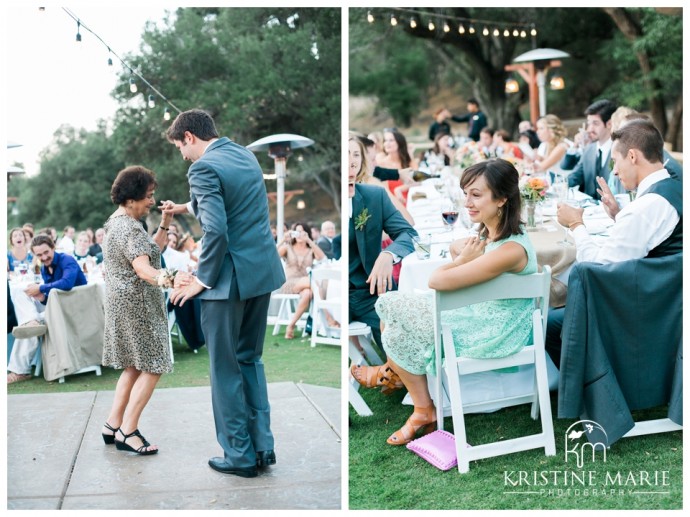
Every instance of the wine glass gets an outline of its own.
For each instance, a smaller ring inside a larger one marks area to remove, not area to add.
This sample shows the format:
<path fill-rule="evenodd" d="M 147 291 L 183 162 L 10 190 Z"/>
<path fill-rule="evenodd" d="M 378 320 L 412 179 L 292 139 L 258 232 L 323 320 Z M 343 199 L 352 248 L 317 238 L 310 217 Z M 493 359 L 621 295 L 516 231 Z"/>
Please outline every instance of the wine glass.
<path fill-rule="evenodd" d="M 17 268 L 16 268 L 19 272 L 22 283 L 26 280 L 26 276 L 28 271 L 28 265 L 24 262 L 20 262 L 17 266 Z"/>
<path fill-rule="evenodd" d="M 444 206 L 442 213 L 442 219 L 447 232 L 452 232 L 453 228 L 459 217 L 459 212 L 452 203 L 449 203 Z"/>

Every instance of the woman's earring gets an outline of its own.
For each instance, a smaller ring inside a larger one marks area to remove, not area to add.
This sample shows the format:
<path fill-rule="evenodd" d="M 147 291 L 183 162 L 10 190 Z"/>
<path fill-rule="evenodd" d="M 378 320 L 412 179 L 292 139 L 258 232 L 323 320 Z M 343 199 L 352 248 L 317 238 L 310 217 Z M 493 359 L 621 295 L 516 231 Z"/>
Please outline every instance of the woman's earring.
<path fill-rule="evenodd" d="M 499 219 L 502 218 L 502 207 L 499 207 L 497 211 L 497 215 Z"/>

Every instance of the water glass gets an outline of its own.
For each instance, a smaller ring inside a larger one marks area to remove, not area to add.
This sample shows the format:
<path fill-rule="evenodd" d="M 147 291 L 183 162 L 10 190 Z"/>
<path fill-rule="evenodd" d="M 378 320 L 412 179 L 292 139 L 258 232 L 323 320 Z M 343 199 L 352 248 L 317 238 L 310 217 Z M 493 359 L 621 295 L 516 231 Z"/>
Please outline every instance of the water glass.
<path fill-rule="evenodd" d="M 431 246 L 431 235 L 421 236 L 418 235 L 413 237 L 414 248 L 418 259 L 425 260 L 430 258 Z"/>

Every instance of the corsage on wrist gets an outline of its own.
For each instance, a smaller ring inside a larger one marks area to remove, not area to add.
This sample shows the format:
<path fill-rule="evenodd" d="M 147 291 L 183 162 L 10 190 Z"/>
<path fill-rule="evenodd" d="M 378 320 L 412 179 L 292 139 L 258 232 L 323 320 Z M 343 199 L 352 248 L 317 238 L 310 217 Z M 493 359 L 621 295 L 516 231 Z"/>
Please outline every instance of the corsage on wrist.
<path fill-rule="evenodd" d="M 156 277 L 156 282 L 159 287 L 166 288 L 172 288 L 174 285 L 174 279 L 177 273 L 177 269 L 171 269 L 165 268 L 160 270 L 160 273 Z"/>

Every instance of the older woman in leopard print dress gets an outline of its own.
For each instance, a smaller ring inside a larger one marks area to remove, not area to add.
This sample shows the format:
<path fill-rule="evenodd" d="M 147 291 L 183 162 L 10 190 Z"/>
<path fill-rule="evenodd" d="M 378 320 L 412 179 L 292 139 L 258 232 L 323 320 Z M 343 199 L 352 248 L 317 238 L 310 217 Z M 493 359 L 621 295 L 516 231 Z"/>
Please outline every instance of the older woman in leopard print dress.
<path fill-rule="evenodd" d="M 161 374 L 172 372 L 172 362 L 168 342 L 168 331 L 164 297 L 159 280 L 164 280 L 161 268 L 161 251 L 167 242 L 167 231 L 172 215 L 164 215 L 160 226 L 151 239 L 140 221 L 156 203 L 153 196 L 156 183 L 154 173 L 140 166 L 131 166 L 119 172 L 111 190 L 111 200 L 120 207 L 109 217 L 104 227 L 106 232 L 103 247 L 106 287 L 105 318 L 105 334 L 102 364 L 123 370 L 117 384 L 113 405 L 102 431 L 105 444 L 115 444 L 118 449 L 146 455 L 158 452 L 157 446 L 149 444 L 138 430 L 139 417 L 150 398 Z"/>

